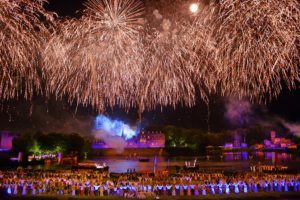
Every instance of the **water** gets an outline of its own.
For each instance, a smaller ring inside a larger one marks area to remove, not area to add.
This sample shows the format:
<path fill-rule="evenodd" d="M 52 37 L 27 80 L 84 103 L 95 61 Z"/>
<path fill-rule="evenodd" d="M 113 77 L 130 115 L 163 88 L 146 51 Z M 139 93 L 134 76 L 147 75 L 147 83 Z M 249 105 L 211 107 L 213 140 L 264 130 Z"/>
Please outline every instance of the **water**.
<path fill-rule="evenodd" d="M 200 170 L 207 171 L 235 171 L 233 172 L 241 171 L 245 171 L 249 170 L 251 165 L 262 164 L 273 164 L 284 165 L 288 166 L 291 170 L 300 172 L 300 159 L 295 155 L 286 153 L 264 152 L 256 152 L 252 153 L 244 152 L 225 152 L 227 153 L 213 155 L 209 155 L 194 157 L 185 156 L 167 157 L 160 156 L 156 157 L 156 166 L 154 160 L 155 156 L 149 157 L 150 161 L 148 162 L 139 162 L 138 158 L 132 159 L 125 156 L 111 156 L 95 157 L 91 159 L 101 163 L 105 162 L 110 168 L 110 172 L 119 173 L 126 173 L 128 169 L 134 169 L 138 172 L 149 172 L 160 171 L 164 170 L 169 167 L 173 169 L 177 166 L 177 167 L 181 167 L 185 166 L 185 162 L 187 161 L 193 164 L 194 160 L 197 159 L 197 163 L 200 167 Z M 38 169 L 54 170 L 57 166 L 54 164 L 49 165 L 43 165 L 29 166 L 29 168 Z"/>
<path fill-rule="evenodd" d="M 116 157 L 96 157 L 92 160 L 99 162 L 105 162 L 110 168 L 110 172 L 121 173 L 125 173 L 129 169 L 134 169 L 139 172 L 153 172 L 155 166 L 157 171 L 165 170 L 167 167 L 184 166 L 186 161 L 193 163 L 196 158 L 197 162 L 200 166 L 200 169 L 207 170 L 225 170 L 242 171 L 249 170 L 250 165 L 257 164 L 273 164 L 286 165 L 295 170 L 300 170 L 300 160 L 291 154 L 284 153 L 266 152 L 257 152 L 249 155 L 248 152 L 231 152 L 229 153 L 225 153 L 221 155 L 194 157 L 157 157 L 157 164 L 155 165 L 155 157 L 147 157 L 151 160 L 148 162 L 141 162 L 137 159 L 130 159 L 122 156 Z"/>

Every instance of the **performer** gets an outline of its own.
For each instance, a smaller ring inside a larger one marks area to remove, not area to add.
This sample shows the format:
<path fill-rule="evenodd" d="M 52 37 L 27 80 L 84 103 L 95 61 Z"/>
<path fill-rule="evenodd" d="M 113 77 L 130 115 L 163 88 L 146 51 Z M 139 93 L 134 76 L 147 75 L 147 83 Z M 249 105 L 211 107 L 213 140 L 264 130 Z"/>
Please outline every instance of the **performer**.
<path fill-rule="evenodd" d="M 244 193 L 248 193 L 248 188 L 246 183 L 244 181 L 243 184 Z"/>
<path fill-rule="evenodd" d="M 13 194 L 12 193 L 11 185 L 8 185 L 7 190 L 7 194 L 9 195 Z"/>
<path fill-rule="evenodd" d="M 236 183 L 233 183 L 234 187 L 234 191 L 237 195 L 239 192 L 239 187 L 238 186 L 239 184 L 235 182 Z"/>
<path fill-rule="evenodd" d="M 189 184 L 187 187 L 187 196 L 191 196 L 191 188 Z"/>
<path fill-rule="evenodd" d="M 176 195 L 176 188 L 174 184 L 172 187 L 172 196 L 175 197 Z"/>
<path fill-rule="evenodd" d="M 199 196 L 199 185 L 197 184 L 195 185 L 194 194 L 195 196 Z"/>
<path fill-rule="evenodd" d="M 12 194 L 17 195 L 18 193 L 18 184 L 16 183 L 15 182 L 14 193 Z"/>
<path fill-rule="evenodd" d="M 254 192 L 257 193 L 258 191 L 258 183 L 256 181 L 254 184 Z"/>
<path fill-rule="evenodd" d="M 102 185 L 100 185 L 100 192 L 99 190 L 100 194 L 100 197 L 103 197 L 104 195 L 104 186 Z"/>
<path fill-rule="evenodd" d="M 180 185 L 179 192 L 180 192 L 180 196 L 184 196 L 184 190 L 182 185 Z"/>
<path fill-rule="evenodd" d="M 215 185 L 216 184 L 211 183 L 213 184 L 210 184 L 211 190 L 211 194 L 214 195 L 215 195 L 215 187 L 214 189 Z"/>
<path fill-rule="evenodd" d="M 205 196 L 206 196 L 206 185 L 204 183 L 202 186 L 202 195 Z"/>
<path fill-rule="evenodd" d="M 288 184 L 286 180 L 283 181 L 284 187 L 284 191 L 287 192 L 289 191 L 288 186 Z"/>
<path fill-rule="evenodd" d="M 166 185 L 167 193 L 167 195 L 172 195 L 172 185 Z"/>
<path fill-rule="evenodd" d="M 218 187 L 218 193 L 221 194 L 222 194 L 223 191 L 222 190 L 223 185 L 221 184 L 223 183 L 219 182 Z"/>
<path fill-rule="evenodd" d="M 23 185 L 22 195 L 27 195 L 27 184 L 25 182 Z"/>
<path fill-rule="evenodd" d="M 76 196 L 76 185 L 73 183 L 71 187 L 72 192 L 71 193 L 72 196 Z"/>

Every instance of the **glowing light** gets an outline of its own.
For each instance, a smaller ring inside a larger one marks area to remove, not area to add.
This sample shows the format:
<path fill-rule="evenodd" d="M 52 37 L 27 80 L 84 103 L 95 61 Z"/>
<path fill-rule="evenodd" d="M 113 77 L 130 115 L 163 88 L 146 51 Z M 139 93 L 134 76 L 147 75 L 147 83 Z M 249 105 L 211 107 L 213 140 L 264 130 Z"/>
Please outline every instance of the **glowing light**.
<path fill-rule="evenodd" d="M 97 115 L 95 122 L 94 129 L 100 131 L 104 131 L 110 135 L 113 136 L 118 136 L 123 137 L 127 140 L 128 139 L 130 139 L 137 135 L 137 131 L 133 129 L 128 125 L 121 121 L 117 120 L 112 120 L 105 116 L 101 115 L 99 115 L 98 117 Z"/>
<path fill-rule="evenodd" d="M 193 13 L 197 13 L 199 9 L 199 4 L 195 3 L 194 3 L 190 5 L 190 11 Z"/>

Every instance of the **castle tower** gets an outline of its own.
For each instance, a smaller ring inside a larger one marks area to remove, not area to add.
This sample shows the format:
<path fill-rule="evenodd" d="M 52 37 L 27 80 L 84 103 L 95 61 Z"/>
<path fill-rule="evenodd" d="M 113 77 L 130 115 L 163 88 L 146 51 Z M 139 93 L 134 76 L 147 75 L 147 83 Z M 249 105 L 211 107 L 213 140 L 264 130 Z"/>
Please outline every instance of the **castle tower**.
<path fill-rule="evenodd" d="M 124 132 L 124 126 L 122 129 L 121 137 L 125 139 L 126 137 L 125 133 Z"/>
<path fill-rule="evenodd" d="M 271 131 L 270 136 L 271 134 L 271 140 L 274 144 L 274 141 L 276 137 L 276 132 L 275 131 Z"/>
<path fill-rule="evenodd" d="M 241 138 L 239 134 L 237 133 L 235 133 L 234 138 L 234 142 L 233 146 L 237 148 L 241 147 Z"/>

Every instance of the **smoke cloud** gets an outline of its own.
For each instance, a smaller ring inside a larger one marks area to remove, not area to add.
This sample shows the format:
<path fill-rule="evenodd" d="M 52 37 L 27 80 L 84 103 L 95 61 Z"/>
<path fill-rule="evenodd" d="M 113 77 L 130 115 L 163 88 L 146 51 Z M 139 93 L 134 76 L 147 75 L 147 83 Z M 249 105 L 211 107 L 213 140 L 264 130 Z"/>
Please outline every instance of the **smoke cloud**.
<path fill-rule="evenodd" d="M 284 127 L 289 130 L 289 132 L 299 137 L 300 137 L 300 123 L 294 123 L 288 122 L 282 119 L 281 122 Z"/>
<path fill-rule="evenodd" d="M 5 108 L 10 108 L 5 112 L 1 111 L 0 118 L 1 122 L 0 125 L 0 129 L 7 130 L 17 133 L 34 133 L 40 131 L 46 133 L 54 132 L 65 133 L 76 133 L 87 136 L 91 136 L 91 132 L 93 125 L 94 116 L 90 114 L 80 113 L 76 114 L 72 108 L 65 106 L 64 102 L 58 101 L 50 102 L 47 104 L 44 102 L 36 101 L 38 102 L 32 102 L 31 106 L 26 103 L 18 103 L 14 106 L 5 106 Z"/>
<path fill-rule="evenodd" d="M 101 140 L 110 148 L 117 150 L 118 153 L 122 153 L 124 150 L 126 146 L 126 140 L 123 138 L 118 136 L 114 136 L 112 132 L 108 132 L 103 130 L 96 130 L 98 131 L 94 131 L 93 134 L 96 139 L 100 139 Z"/>
<path fill-rule="evenodd" d="M 120 153 L 123 151 L 126 145 L 126 140 L 130 139 L 135 136 L 136 136 L 138 132 L 137 129 L 126 124 L 122 121 L 118 120 L 113 120 L 103 115 L 100 115 L 96 117 L 95 122 L 93 134 L 97 139 L 101 139 L 107 145 L 111 148 L 115 149 Z"/>
<path fill-rule="evenodd" d="M 225 106 L 226 110 L 225 113 L 225 117 L 230 123 L 232 125 L 240 128 L 246 125 L 250 122 L 250 119 L 253 114 L 253 107 L 249 101 L 245 100 L 240 100 L 236 98 L 231 98 L 229 99 L 228 99 L 226 104 Z"/>
<path fill-rule="evenodd" d="M 225 106 L 226 110 L 225 113 L 225 117 L 230 123 L 232 125 L 236 128 L 248 128 L 252 126 L 258 126 L 262 127 L 266 131 L 275 130 L 293 134 L 294 135 L 300 137 L 300 123 L 295 122 L 291 122 L 279 116 L 273 115 L 269 113 L 267 107 L 263 105 L 255 105 L 251 104 L 248 100 L 243 99 L 243 100 L 233 98 L 229 98 Z"/>
<path fill-rule="evenodd" d="M 97 130 L 105 131 L 107 133 L 112 136 L 116 136 L 123 137 L 126 139 L 130 139 L 138 134 L 136 128 L 133 128 L 126 124 L 122 121 L 118 120 L 113 120 L 103 115 L 100 115 L 96 117 L 95 122 L 94 129 Z"/>

